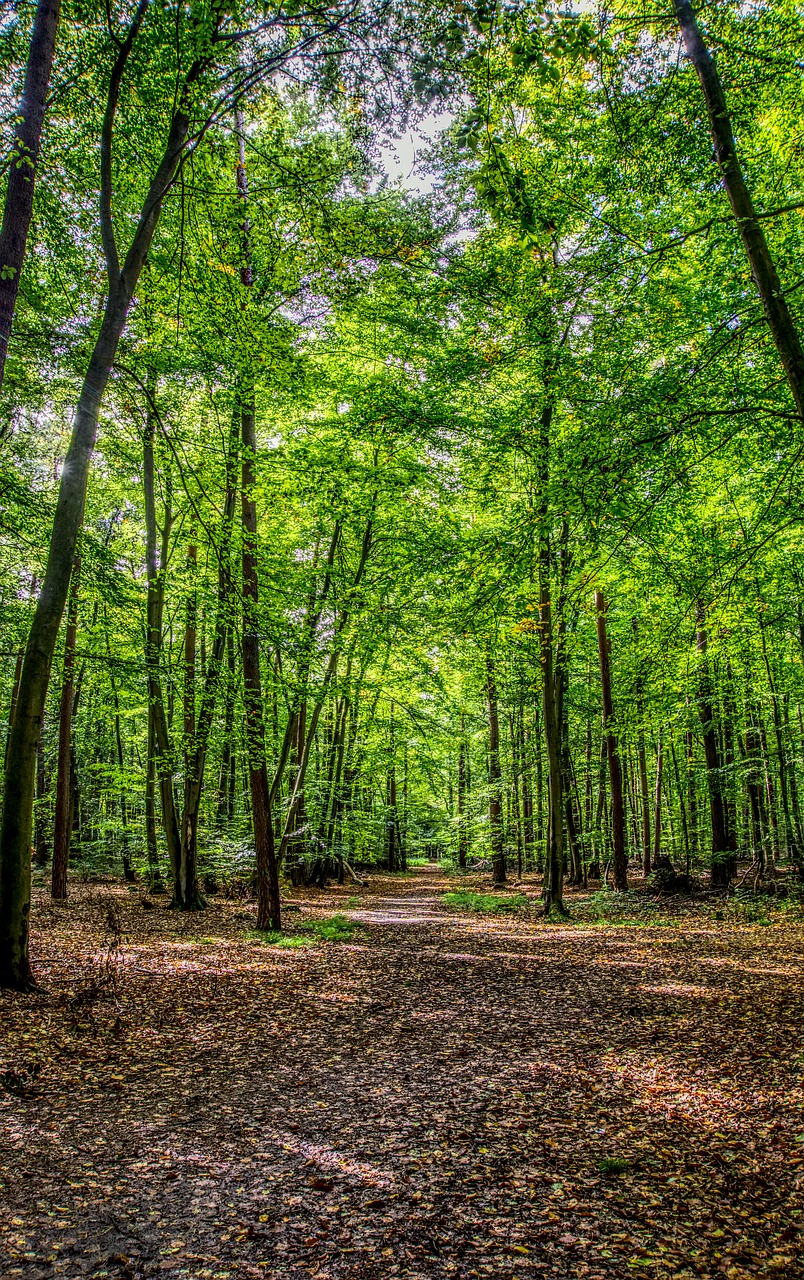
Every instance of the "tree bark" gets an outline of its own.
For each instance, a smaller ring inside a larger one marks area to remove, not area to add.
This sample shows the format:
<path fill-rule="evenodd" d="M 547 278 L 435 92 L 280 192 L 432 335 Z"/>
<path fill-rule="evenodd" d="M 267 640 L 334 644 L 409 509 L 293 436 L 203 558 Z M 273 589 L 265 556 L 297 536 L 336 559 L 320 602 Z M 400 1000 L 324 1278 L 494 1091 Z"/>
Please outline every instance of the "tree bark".
<path fill-rule="evenodd" d="M 663 761 L 664 757 L 661 730 L 659 730 L 657 745 L 656 770 L 656 781 L 654 803 L 653 861 L 657 862 L 661 855 L 661 833 L 662 829 L 661 812 Z"/>
<path fill-rule="evenodd" d="M 30 853 L 36 751 L 54 651 L 69 588 L 72 564 L 83 516 L 88 473 L 95 442 L 101 401 L 110 375 L 136 287 L 158 223 L 164 201 L 186 147 L 190 123 L 189 96 L 206 60 L 194 62 L 187 74 L 172 119 L 164 153 L 150 183 L 123 267 L 119 269 L 111 228 L 111 169 L 101 191 L 101 223 L 109 280 L 107 301 L 74 416 L 71 438 L 62 471 L 44 579 L 28 639 L 21 678 L 18 711 L 11 737 L 4 782 L 2 826 L 0 830 L 0 987 L 26 989 L 34 985 L 28 954 L 30 899 Z M 111 72 L 102 139 L 110 144 L 123 72 L 150 0 L 141 0 Z"/>
<path fill-rule="evenodd" d="M 118 769 L 119 798 L 120 802 L 122 859 L 124 879 L 132 884 L 136 879 L 130 859 L 129 844 L 127 791 L 124 773 L 124 758 L 122 738 L 119 695 L 111 658 L 111 652 L 107 618 L 106 625 L 106 637 L 107 655 L 109 659 L 109 670 L 115 713 L 114 730 Z"/>
<path fill-rule="evenodd" d="M 54 842 L 51 884 L 51 894 L 54 899 L 63 900 L 68 896 L 67 877 L 70 846 L 72 807 L 71 800 L 72 728 L 74 693 L 75 657 L 81 560 L 77 552 L 73 566 L 68 608 L 59 720 L 58 751 L 54 827 Z"/>
<path fill-rule="evenodd" d="M 179 877 L 181 841 L 173 787 L 173 753 L 165 710 L 161 673 L 163 644 L 162 625 L 164 602 L 164 584 L 172 516 L 169 500 L 165 504 L 161 556 L 158 551 L 155 499 L 154 437 L 156 422 L 154 406 L 149 398 L 144 441 L 143 470 L 146 555 L 147 602 L 145 659 L 148 679 L 149 713 L 152 731 L 152 766 L 158 780 L 163 822 L 170 872 L 175 886 Z"/>
<path fill-rule="evenodd" d="M 60 0 L 39 0 L 34 20 L 22 96 L 16 116 L 14 144 L 8 167 L 8 177 L 0 240 L 0 390 L 2 385 L 32 210 L 42 131 L 60 16 Z"/>
<path fill-rule="evenodd" d="M 275 846 L 271 799 L 265 751 L 264 707 L 261 678 L 258 625 L 257 522 L 255 491 L 256 428 L 253 383 L 249 374 L 241 388 L 242 487 L 241 491 L 243 624 L 242 651 L 249 781 L 255 849 L 258 904 L 257 929 L 281 930 L 281 909 L 278 862 Z M 249 290 L 253 283 L 250 232 L 247 210 L 248 188 L 245 161 L 244 126 L 242 116 L 238 110 L 236 121 L 238 140 L 237 190 L 243 206 L 243 264 L 241 268 L 241 283 Z"/>
<path fill-rule="evenodd" d="M 265 748 L 264 709 L 261 679 L 257 613 L 258 593 L 256 536 L 257 532 L 256 504 L 254 499 L 256 440 L 253 398 L 248 398 L 241 406 L 242 474 L 241 507 L 243 534 L 242 559 L 243 614 L 242 650 L 249 779 L 255 849 L 258 899 L 257 928 L 281 930 L 281 908 L 278 867 L 275 846 Z"/>
<path fill-rule="evenodd" d="M 234 759 L 235 755 L 233 744 L 235 687 L 234 632 L 230 625 L 228 632 L 227 641 L 226 687 L 224 703 L 224 734 L 220 765 L 216 811 L 216 826 L 222 831 L 232 822 L 234 793 L 232 784 Z"/>
<path fill-rule="evenodd" d="M 387 844 L 386 857 L 388 870 L 392 872 L 400 869 L 400 863 L 398 829 L 396 773 L 395 760 L 395 735 L 394 704 L 392 700 L 390 706 L 389 731 L 389 759 L 387 779 Z"/>
<path fill-rule="evenodd" d="M 545 914 L 567 915 L 563 898 L 564 869 L 563 827 L 564 823 L 561 757 L 561 674 L 554 659 L 554 636 L 551 579 L 549 512 L 550 440 L 553 412 L 553 400 L 548 394 L 540 418 L 539 459 L 539 485 L 541 496 L 538 518 L 538 581 L 540 656 L 542 679 L 542 707 L 547 764 L 547 831 L 543 893 Z"/>
<path fill-rule="evenodd" d="M 466 866 L 468 850 L 468 832 L 466 812 L 468 789 L 467 750 L 465 731 L 465 717 L 462 712 L 460 720 L 460 729 L 458 747 L 457 809 L 458 823 L 458 864 L 462 869 Z"/>
<path fill-rule="evenodd" d="M 606 613 L 607 605 L 602 590 L 595 590 L 595 603 L 603 714 L 603 723 L 609 772 L 611 803 L 611 816 L 614 886 L 617 891 L 627 891 L 628 887 L 622 779 L 622 775 L 617 740 L 614 730 L 614 713 L 611 686 L 609 645 L 606 627 Z"/>
<path fill-rule="evenodd" d="M 739 162 L 724 91 L 715 63 L 702 38 L 691 3 L 687 0 L 674 0 L 674 7 L 687 54 L 696 70 L 706 104 L 715 154 L 769 328 L 783 366 L 799 417 L 804 423 L 804 350 L 782 289 L 775 263 L 770 252 Z"/>
<path fill-rule="evenodd" d="M 185 621 L 183 655 L 183 721 L 184 777 L 178 875 L 174 884 L 174 906 L 182 910 L 192 911 L 202 909 L 205 904 L 198 887 L 197 864 L 197 834 L 199 805 L 202 782 L 203 756 L 197 734 L 196 709 L 197 647 L 197 623 L 198 611 L 196 579 L 197 569 L 197 548 L 193 532 L 186 559 L 189 587 L 185 608 Z"/>
<path fill-rule="evenodd" d="M 698 704 L 702 727 L 709 793 L 712 836 L 712 884 L 728 887 L 734 872 L 734 859 L 728 827 L 728 819 L 723 790 L 723 768 L 718 745 L 714 713 L 710 670 L 707 656 L 708 642 L 705 613 L 701 601 L 696 601 L 697 648 L 700 659 L 700 673 L 698 695 Z"/>
<path fill-rule="evenodd" d="M 489 731 L 489 815 L 493 878 L 495 884 L 504 884 L 507 878 L 502 819 L 502 789 L 499 744 L 499 722 L 497 692 L 491 655 L 486 655 L 486 688 Z"/>

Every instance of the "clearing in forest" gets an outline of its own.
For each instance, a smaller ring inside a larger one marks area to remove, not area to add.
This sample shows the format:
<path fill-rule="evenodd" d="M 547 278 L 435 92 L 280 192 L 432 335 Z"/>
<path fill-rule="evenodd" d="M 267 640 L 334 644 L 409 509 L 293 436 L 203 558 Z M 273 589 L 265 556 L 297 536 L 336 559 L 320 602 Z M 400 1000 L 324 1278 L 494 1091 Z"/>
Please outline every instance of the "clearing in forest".
<path fill-rule="evenodd" d="M 39 898 L 34 911 L 34 958 L 47 995 L 2 994 L 2 1273 L 4 1277 L 97 1276 L 380 1278 L 706 1276 L 802 1276 L 799 1237 L 804 1141 L 801 1028 L 803 928 L 789 913 L 762 924 L 721 918 L 704 905 L 654 916 L 644 909 L 619 925 L 596 922 L 577 899 L 568 925 L 546 925 L 528 907 L 536 885 L 516 886 L 512 911 L 471 910 L 480 881 L 461 880 L 462 904 L 442 900 L 457 885 L 430 867 L 407 877 L 374 876 L 368 885 L 295 892 L 283 944 L 254 935 L 250 907 L 223 901 L 194 916 L 143 908 L 138 894 L 116 886 L 85 886 L 64 906 Z"/>

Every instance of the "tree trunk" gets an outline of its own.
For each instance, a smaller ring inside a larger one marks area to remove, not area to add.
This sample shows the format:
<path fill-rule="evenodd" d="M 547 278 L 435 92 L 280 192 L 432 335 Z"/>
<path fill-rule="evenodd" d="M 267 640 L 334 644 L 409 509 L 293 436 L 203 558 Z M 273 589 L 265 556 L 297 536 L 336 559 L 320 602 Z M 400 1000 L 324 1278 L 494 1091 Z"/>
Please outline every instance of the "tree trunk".
<path fill-rule="evenodd" d="M 230 625 L 228 630 L 227 645 L 226 689 L 224 704 L 224 735 L 220 765 L 216 811 L 216 825 L 219 830 L 223 830 L 232 822 L 234 797 L 232 781 L 234 774 L 234 744 L 233 746 L 235 692 L 234 633 Z"/>
<path fill-rule="evenodd" d="M 148 678 L 149 712 L 152 730 L 153 769 L 158 779 L 163 822 L 170 872 L 175 886 L 179 879 L 181 841 L 173 787 L 173 753 L 165 711 L 161 674 L 163 644 L 162 625 L 164 602 L 164 585 L 172 515 L 168 496 L 164 514 L 161 555 L 157 552 L 157 533 L 155 499 L 154 440 L 156 417 L 152 399 L 149 398 L 144 441 L 143 472 L 146 551 L 147 602 L 145 659 Z"/>
<path fill-rule="evenodd" d="M 504 884 L 507 878 L 502 819 L 502 789 L 499 744 L 499 722 L 497 693 L 491 656 L 487 652 L 486 661 L 486 688 L 489 731 L 489 816 L 493 878 L 494 884 Z"/>
<path fill-rule="evenodd" d="M 389 731 L 389 761 L 387 779 L 386 859 L 388 870 L 392 872 L 399 870 L 398 829 L 395 754 L 395 737 L 394 704 L 391 700 L 390 708 Z"/>
<path fill-rule="evenodd" d="M 625 841 L 622 775 L 616 735 L 614 731 L 614 714 L 611 687 L 609 645 L 606 629 L 606 603 L 602 590 L 595 590 L 595 602 L 603 713 L 603 726 L 606 742 L 610 787 L 614 886 L 617 891 L 627 891 L 628 887 Z"/>
<path fill-rule="evenodd" d="M 564 872 L 563 825 L 564 820 L 561 757 L 560 672 L 554 660 L 554 634 L 551 583 L 550 535 L 549 520 L 550 439 L 553 413 L 553 400 L 548 394 L 540 416 L 539 471 L 538 478 L 541 498 L 538 516 L 538 582 L 540 659 L 542 678 L 542 707 L 547 764 L 547 831 L 543 893 L 546 914 L 567 915 L 563 898 Z"/>
<path fill-rule="evenodd" d="M 522 800 L 523 848 L 524 871 L 531 869 L 534 841 L 534 825 L 530 744 L 530 734 L 525 722 L 524 706 L 520 704 L 519 719 L 521 774 Z"/>
<path fill-rule="evenodd" d="M 156 763 L 155 732 L 153 710 L 149 703 L 148 714 L 146 774 L 145 787 L 145 820 L 146 850 L 148 866 L 148 884 L 150 892 L 165 892 L 159 863 L 156 824 L 156 805 L 155 801 Z"/>
<path fill-rule="evenodd" d="M 264 711 L 261 678 L 257 613 L 258 593 L 256 536 L 257 532 L 256 504 L 254 499 L 256 440 L 253 398 L 249 397 L 241 405 L 242 475 L 241 506 L 243 534 L 242 558 L 243 618 L 242 652 L 249 779 L 256 861 L 258 900 L 257 929 L 281 930 L 281 908 L 278 867 L 275 846 L 265 748 Z"/>
<path fill-rule="evenodd" d="M 32 210 L 42 130 L 60 16 L 60 0 L 39 0 L 34 20 L 22 96 L 16 116 L 14 145 L 8 167 L 8 177 L 0 240 L 0 390 L 2 385 Z"/>
<path fill-rule="evenodd" d="M 48 853 L 46 829 L 44 810 L 44 802 L 47 792 L 47 777 L 43 734 L 40 733 L 37 750 L 36 796 L 35 817 L 35 850 L 34 859 L 37 866 L 42 868 L 47 864 Z"/>
<path fill-rule="evenodd" d="M 460 729 L 458 747 L 457 811 L 458 821 L 458 865 L 463 869 L 466 865 L 469 845 L 466 809 L 468 790 L 467 749 L 465 730 L 465 717 L 462 712 L 460 722 Z"/>
<path fill-rule="evenodd" d="M 661 731 L 660 729 L 657 740 L 656 779 L 654 806 L 653 861 L 657 862 L 661 855 L 661 832 L 662 828 L 661 819 L 662 784 L 663 764 L 663 748 Z"/>
<path fill-rule="evenodd" d="M 183 732 L 184 776 L 178 872 L 174 882 L 173 906 L 181 910 L 193 911 L 202 909 L 205 903 L 198 886 L 197 861 L 198 812 L 202 781 L 199 770 L 203 768 L 197 733 L 196 709 L 197 623 L 198 612 L 196 578 L 197 570 L 197 547 L 192 532 L 186 558 L 188 579 L 190 584 L 185 607 L 185 622 L 183 652 Z"/>
<path fill-rule="evenodd" d="M 9 712 L 8 728 L 5 749 L 5 759 L 7 762 L 11 734 L 15 719 L 17 706 L 24 654 L 24 648 L 20 647 L 16 658 Z"/>
<path fill-rule="evenodd" d="M 249 374 L 241 391 L 241 415 L 242 471 L 241 510 L 243 535 L 242 552 L 243 628 L 242 644 L 247 746 L 258 899 L 257 929 L 281 930 L 281 907 L 278 864 L 275 847 L 271 800 L 265 752 L 264 706 L 261 679 L 258 622 L 257 521 L 255 491 L 256 430 L 253 386 Z M 247 211 L 248 189 L 245 162 L 244 123 L 239 110 L 236 117 L 238 140 L 237 190 L 243 206 L 243 264 L 241 270 L 241 282 L 246 289 L 251 289 L 253 282 L 249 223 Z"/>
<path fill-rule="evenodd" d="M 687 54 L 696 70 L 706 104 L 715 154 L 769 328 L 780 358 L 800 418 L 804 423 L 804 350 L 787 304 L 775 264 L 770 252 L 739 162 L 723 87 L 713 59 L 702 38 L 691 3 L 687 0 L 674 0 L 674 7 Z"/>
<path fill-rule="evenodd" d="M 723 769 L 719 751 L 714 717 L 712 687 L 707 654 L 708 641 L 704 608 L 700 602 L 696 600 L 697 648 L 701 662 L 698 696 L 699 712 L 702 724 L 710 803 L 710 811 L 712 834 L 712 885 L 728 886 L 734 873 L 733 858 L 723 791 Z"/>
<path fill-rule="evenodd" d="M 71 795 L 72 723 L 74 694 L 75 654 L 81 562 L 80 554 L 76 553 L 73 567 L 68 608 L 62 684 L 59 717 L 58 756 L 56 786 L 51 894 L 54 899 L 63 900 L 67 898 L 67 876 L 70 845 L 72 809 Z"/>
<path fill-rule="evenodd" d="M 753 724 L 749 724 L 745 734 L 746 778 L 749 802 L 751 842 L 753 856 L 758 868 L 758 878 L 761 879 L 765 874 L 766 860 L 762 826 L 761 747 L 758 732 Z"/>
<path fill-rule="evenodd" d="M 165 151 L 151 181 L 122 270 L 109 251 L 111 221 L 105 201 L 111 202 L 111 182 L 102 185 L 101 219 L 109 279 L 107 301 L 73 419 L 72 434 L 62 471 L 44 579 L 27 643 L 20 685 L 20 695 L 5 773 L 0 838 L 0 986 L 27 990 L 33 983 L 28 954 L 30 899 L 30 847 L 37 744 L 55 647 L 67 597 L 74 554 L 82 521 L 89 468 L 96 437 L 100 405 L 115 359 L 135 289 L 159 219 L 163 203 L 185 149 L 190 122 L 188 94 L 201 72 L 201 62 L 196 62 L 185 77 L 179 108 L 173 114 Z M 109 144 L 123 70 L 149 1 L 142 0 L 119 51 L 111 76 L 103 133 Z"/>
<path fill-rule="evenodd" d="M 119 695 L 112 664 L 107 619 L 106 624 L 106 640 L 110 677 L 115 713 L 114 729 L 119 779 L 118 777 L 121 820 L 122 860 L 124 879 L 132 884 L 136 879 L 131 862 L 129 849 L 128 812 L 126 784 L 124 773 L 124 759 L 122 739 Z"/>
<path fill-rule="evenodd" d="M 638 741 L 637 745 L 640 794 L 641 828 L 641 842 L 643 862 L 643 873 L 646 878 L 651 872 L 651 849 L 650 806 L 645 741 L 645 714 L 642 676 L 640 675 L 636 683 L 637 716 L 639 720 Z M 638 632 L 638 619 L 633 617 L 632 625 L 635 636 Z"/>
<path fill-rule="evenodd" d="M 777 749 L 777 766 L 784 844 L 787 855 L 795 865 L 800 876 L 804 874 L 804 854 L 797 841 L 796 833 L 791 816 L 788 779 L 787 758 L 782 727 L 782 718 L 780 702 L 769 659 L 765 626 L 760 608 L 758 616 L 762 655 L 771 697 L 771 704 L 774 733 Z"/>

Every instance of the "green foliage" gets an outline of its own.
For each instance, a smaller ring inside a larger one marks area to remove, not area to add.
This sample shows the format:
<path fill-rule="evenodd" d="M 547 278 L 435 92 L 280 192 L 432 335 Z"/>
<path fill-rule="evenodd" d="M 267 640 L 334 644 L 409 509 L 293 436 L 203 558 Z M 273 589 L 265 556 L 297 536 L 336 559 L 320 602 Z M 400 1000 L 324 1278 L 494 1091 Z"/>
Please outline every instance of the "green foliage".
<path fill-rule="evenodd" d="M 342 914 L 339 913 L 325 919 L 306 922 L 299 927 L 305 932 L 311 934 L 319 941 L 332 942 L 351 942 L 354 935 L 356 927 L 355 923 Z"/>
<path fill-rule="evenodd" d="M 528 906 L 528 897 L 523 894 L 504 895 L 484 893 L 472 891 L 451 891 L 442 895 L 442 902 L 450 909 L 481 913 L 502 914 L 513 912 L 524 909 Z"/>

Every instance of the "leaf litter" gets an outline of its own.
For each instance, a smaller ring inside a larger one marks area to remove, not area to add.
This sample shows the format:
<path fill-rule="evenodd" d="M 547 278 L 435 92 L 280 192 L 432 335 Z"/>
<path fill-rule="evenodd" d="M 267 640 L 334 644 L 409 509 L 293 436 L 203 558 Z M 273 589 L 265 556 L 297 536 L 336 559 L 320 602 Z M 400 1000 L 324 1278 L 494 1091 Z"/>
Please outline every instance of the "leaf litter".
<path fill-rule="evenodd" d="M 288 933 L 310 945 L 265 946 L 243 905 L 221 901 L 195 916 L 143 909 L 139 895 L 119 886 L 79 887 L 65 906 L 39 896 L 34 911 L 34 960 L 46 995 L 0 995 L 0 1275 L 34 1280 L 56 1277 L 317 1277 L 321 1280 L 464 1277 L 727 1277 L 804 1275 L 800 1239 L 804 1161 L 803 927 L 794 918 L 753 925 L 714 921 L 703 909 L 641 928 L 587 919 L 580 900 L 572 924 L 550 925 L 524 910 L 491 914 L 442 904 L 453 885 L 433 867 L 406 878 L 376 876 L 363 889 L 294 890 Z M 513 891 L 534 905 L 536 887 L 525 883 Z M 489 890 L 478 875 L 467 890 Z"/>

